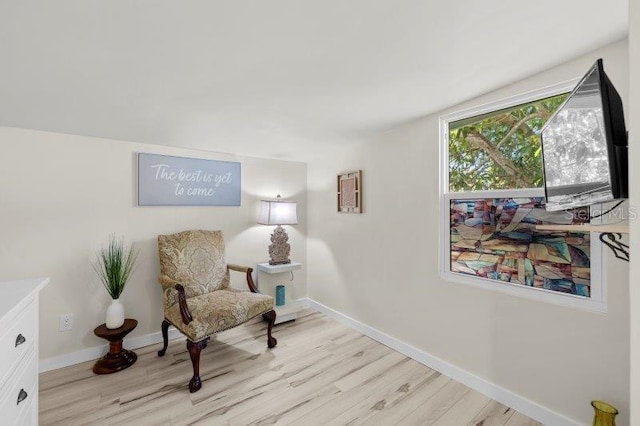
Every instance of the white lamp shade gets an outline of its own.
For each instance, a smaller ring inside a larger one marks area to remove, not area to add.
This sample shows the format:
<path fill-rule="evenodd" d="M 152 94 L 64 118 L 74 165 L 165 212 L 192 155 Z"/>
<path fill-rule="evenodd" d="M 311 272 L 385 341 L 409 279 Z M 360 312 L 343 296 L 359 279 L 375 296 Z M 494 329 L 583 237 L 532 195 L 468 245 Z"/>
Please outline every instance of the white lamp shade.
<path fill-rule="evenodd" d="M 270 201 L 262 200 L 258 223 L 265 225 L 295 225 L 298 223 L 297 219 L 296 202 L 290 201 Z"/>

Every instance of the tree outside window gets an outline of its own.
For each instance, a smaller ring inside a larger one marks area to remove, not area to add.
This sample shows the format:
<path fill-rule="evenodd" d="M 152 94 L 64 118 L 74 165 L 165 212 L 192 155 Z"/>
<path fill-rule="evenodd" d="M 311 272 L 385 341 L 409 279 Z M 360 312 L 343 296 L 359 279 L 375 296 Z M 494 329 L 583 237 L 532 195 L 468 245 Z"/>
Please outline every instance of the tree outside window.
<path fill-rule="evenodd" d="M 474 117 L 449 123 L 449 191 L 456 192 L 503 189 L 543 188 L 543 175 L 540 133 L 547 120 L 567 98 L 568 92 L 559 95 Z"/>

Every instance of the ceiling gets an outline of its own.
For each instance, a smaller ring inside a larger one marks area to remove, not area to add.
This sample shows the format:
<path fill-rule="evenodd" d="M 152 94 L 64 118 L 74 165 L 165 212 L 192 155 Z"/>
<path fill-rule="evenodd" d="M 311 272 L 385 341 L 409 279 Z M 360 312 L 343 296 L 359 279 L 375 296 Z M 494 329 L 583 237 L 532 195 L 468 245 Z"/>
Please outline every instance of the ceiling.
<path fill-rule="evenodd" d="M 397 0 L 263 0 L 173 0 L 44 0 L 28 1 L 0 0 L 0 125 L 272 158 L 304 161 L 333 152 L 347 144 L 360 143 L 385 130 L 523 78 L 626 36 L 628 23 L 628 0 L 541 0 L 521 2 L 510 0 L 459 1 Z"/>

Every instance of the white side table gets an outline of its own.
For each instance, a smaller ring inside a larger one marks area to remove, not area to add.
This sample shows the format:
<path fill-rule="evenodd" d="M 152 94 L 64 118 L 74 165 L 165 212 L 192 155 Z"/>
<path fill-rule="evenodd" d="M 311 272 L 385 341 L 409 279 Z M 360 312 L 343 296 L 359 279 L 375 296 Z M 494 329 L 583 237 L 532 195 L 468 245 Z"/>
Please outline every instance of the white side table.
<path fill-rule="evenodd" d="M 258 274 L 257 283 L 258 287 L 262 293 L 269 295 L 275 298 L 276 285 L 285 285 L 285 304 L 280 306 L 275 306 L 275 310 L 277 315 L 275 324 L 295 320 L 297 317 L 297 312 L 302 309 L 301 304 L 297 301 L 295 288 L 296 286 L 293 271 L 302 269 L 302 263 L 293 261 L 289 264 L 271 265 L 268 263 L 261 263 L 257 265 Z"/>

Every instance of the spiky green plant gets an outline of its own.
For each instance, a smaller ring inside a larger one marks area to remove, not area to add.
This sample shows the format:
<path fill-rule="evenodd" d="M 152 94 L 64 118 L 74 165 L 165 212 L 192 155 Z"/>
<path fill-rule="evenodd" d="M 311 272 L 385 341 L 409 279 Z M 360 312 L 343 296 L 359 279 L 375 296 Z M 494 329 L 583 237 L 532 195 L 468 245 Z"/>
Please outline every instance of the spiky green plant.
<path fill-rule="evenodd" d="M 123 291 L 130 276 L 133 271 L 138 252 L 133 250 L 133 243 L 129 247 L 125 247 L 124 239 L 116 240 L 115 236 L 111 234 L 108 246 L 100 250 L 97 254 L 93 267 L 112 299 L 118 299 Z"/>

